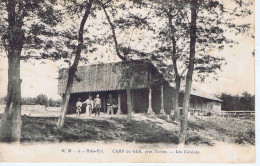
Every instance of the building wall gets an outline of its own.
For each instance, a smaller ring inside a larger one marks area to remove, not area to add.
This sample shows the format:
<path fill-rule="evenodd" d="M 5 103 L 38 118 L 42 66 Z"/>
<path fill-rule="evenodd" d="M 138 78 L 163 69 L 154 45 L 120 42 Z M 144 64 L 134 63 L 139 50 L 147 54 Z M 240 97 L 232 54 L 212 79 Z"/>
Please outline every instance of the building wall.
<path fill-rule="evenodd" d="M 221 102 L 217 101 L 215 101 L 211 100 L 196 96 L 191 96 L 190 104 L 190 108 L 192 108 L 200 112 L 205 113 L 209 112 L 219 114 L 221 111 Z"/>
<path fill-rule="evenodd" d="M 221 114 L 221 102 L 217 101 L 211 101 L 210 104 L 212 104 L 212 112 L 219 115 Z"/>
<path fill-rule="evenodd" d="M 159 86 L 160 87 L 156 86 L 158 87 L 153 87 L 152 90 L 152 105 L 153 111 L 157 114 L 159 114 L 161 109 L 161 87 Z M 165 86 L 164 87 L 163 91 L 164 109 L 165 113 L 170 114 L 170 112 L 172 108 L 172 94 L 170 90 L 169 91 L 169 87 Z"/>
<path fill-rule="evenodd" d="M 76 112 L 76 103 L 78 100 L 78 98 L 81 98 L 82 103 L 83 102 L 87 100 L 89 95 L 90 95 L 93 97 L 93 101 L 97 94 L 99 94 L 100 95 L 102 107 L 102 112 L 106 112 L 107 106 L 107 101 L 109 94 L 112 94 L 112 96 L 116 103 L 118 102 L 118 92 L 123 93 L 121 96 L 121 98 L 124 98 L 124 93 L 123 91 L 102 91 L 104 92 L 81 93 L 77 93 L 71 94 L 70 102 L 69 107 L 68 114 L 71 114 Z M 83 103 L 82 112 L 83 113 L 85 113 L 86 110 L 85 109 L 86 106 Z M 126 112 L 124 106 L 122 110 Z M 117 110 L 113 111 L 116 112 L 116 111 Z M 121 103 L 122 105 L 122 102 Z"/>
<path fill-rule="evenodd" d="M 136 90 L 131 90 L 132 96 L 133 105 L 133 109 L 135 113 L 143 113 L 147 111 L 148 109 L 148 99 L 149 101 L 148 96 L 149 94 L 148 89 L 140 89 Z"/>
<path fill-rule="evenodd" d="M 118 104 L 118 93 L 122 94 L 121 95 L 121 109 L 123 114 L 127 114 L 127 97 L 126 90 L 123 90 L 119 91 L 110 91 L 91 93 L 81 93 L 73 94 L 71 95 L 69 107 L 68 114 L 71 114 L 76 112 L 76 103 L 78 99 L 79 98 L 83 99 L 81 100 L 82 102 L 86 100 L 87 100 L 89 95 L 92 95 L 93 99 L 96 97 L 96 94 L 99 94 L 101 99 L 102 107 L 102 111 L 105 112 L 106 112 L 107 108 L 107 101 L 109 94 L 112 94 L 114 101 L 115 99 L 116 104 Z M 132 99 L 133 109 L 135 113 L 143 113 L 147 111 L 148 109 L 148 90 L 146 89 L 137 89 L 135 90 L 131 90 Z M 85 111 L 85 107 L 83 104 L 82 110 L 83 114 Z M 116 113 L 118 109 L 114 109 L 114 113 Z"/>
<path fill-rule="evenodd" d="M 172 109 L 173 111 L 173 96 L 172 98 L 173 94 L 173 88 L 166 85 L 164 87 L 164 109 L 166 114 L 170 114 L 171 112 Z"/>
<path fill-rule="evenodd" d="M 121 90 L 119 91 L 107 91 L 91 93 L 82 93 L 72 94 L 70 99 L 70 103 L 69 107 L 68 114 L 76 112 L 76 103 L 79 97 L 84 101 L 88 98 L 89 95 L 92 95 L 93 99 L 96 97 L 96 94 L 99 94 L 102 102 L 102 111 L 106 113 L 107 107 L 107 100 L 110 93 L 113 97 L 116 103 L 118 103 L 118 93 L 122 94 L 121 95 L 121 109 L 124 114 L 127 114 L 127 99 L 126 90 Z M 201 97 L 195 96 L 191 96 L 190 101 L 190 108 L 202 113 L 212 112 L 213 113 L 220 114 L 221 110 L 221 102 L 209 100 Z M 148 89 L 135 89 L 131 90 L 133 109 L 135 113 L 143 113 L 147 112 L 149 103 L 149 93 Z M 153 111 L 157 114 L 159 114 L 161 109 L 161 87 L 157 86 L 152 88 L 152 105 Z M 169 114 L 173 108 L 172 99 L 173 92 L 173 88 L 168 86 L 164 86 L 164 109 L 165 113 Z M 182 107 L 183 95 L 184 94 L 180 93 L 179 100 L 179 106 Z M 85 105 L 82 110 L 83 114 L 85 111 Z M 114 113 L 118 112 L 115 108 Z"/>

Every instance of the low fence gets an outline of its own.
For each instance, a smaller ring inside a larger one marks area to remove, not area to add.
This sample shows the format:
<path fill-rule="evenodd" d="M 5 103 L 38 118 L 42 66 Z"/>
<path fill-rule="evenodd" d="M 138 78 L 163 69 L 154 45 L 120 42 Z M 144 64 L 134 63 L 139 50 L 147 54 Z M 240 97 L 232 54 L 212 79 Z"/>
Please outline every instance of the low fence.
<path fill-rule="evenodd" d="M 221 111 L 221 116 L 224 117 L 228 117 L 226 118 L 231 117 L 239 118 L 250 119 L 254 119 L 255 117 L 255 111 Z"/>
<path fill-rule="evenodd" d="M 211 110 L 212 111 L 206 110 L 197 110 L 193 108 L 189 108 L 190 115 L 205 116 L 216 115 L 228 118 L 233 118 L 250 119 L 254 119 L 255 117 L 255 111 L 248 111 L 244 110 L 240 111 L 219 111 L 221 110 L 217 111 Z M 180 107 L 179 106 L 180 112 L 181 113 L 182 113 L 182 109 L 184 108 Z"/>

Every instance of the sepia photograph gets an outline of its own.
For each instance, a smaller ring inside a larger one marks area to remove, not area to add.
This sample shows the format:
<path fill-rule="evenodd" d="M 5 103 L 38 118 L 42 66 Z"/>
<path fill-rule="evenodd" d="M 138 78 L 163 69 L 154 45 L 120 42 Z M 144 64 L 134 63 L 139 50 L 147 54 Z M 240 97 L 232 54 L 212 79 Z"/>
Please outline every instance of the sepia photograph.
<path fill-rule="evenodd" d="M 255 70 L 255 0 L 0 0 L 0 163 L 252 163 L 256 163 Z"/>

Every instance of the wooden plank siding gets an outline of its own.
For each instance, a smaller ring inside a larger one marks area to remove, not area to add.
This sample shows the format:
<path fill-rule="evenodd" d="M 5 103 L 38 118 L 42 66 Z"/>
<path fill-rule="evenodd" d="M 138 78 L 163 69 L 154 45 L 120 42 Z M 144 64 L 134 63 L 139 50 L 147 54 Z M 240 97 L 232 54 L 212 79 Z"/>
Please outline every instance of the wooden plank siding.
<path fill-rule="evenodd" d="M 91 95 L 95 96 L 99 93 L 102 101 L 102 109 L 106 110 L 106 101 L 110 92 L 116 100 L 119 92 L 121 95 L 121 108 L 123 113 L 127 113 L 127 100 L 126 89 L 129 88 L 129 81 L 132 97 L 132 103 L 134 111 L 138 113 L 147 111 L 149 103 L 149 92 L 148 90 L 151 86 L 152 92 L 152 108 L 154 112 L 158 114 L 161 109 L 161 86 L 163 85 L 164 95 L 163 93 L 164 105 L 164 109 L 167 114 L 169 114 L 173 108 L 172 100 L 174 89 L 165 79 L 163 76 L 151 62 L 146 60 L 134 60 L 134 61 L 100 64 L 93 65 L 79 66 L 76 74 L 77 76 L 74 80 L 72 90 L 72 94 L 70 102 L 71 112 L 75 111 L 75 103 L 79 97 L 85 100 Z M 191 110 L 196 110 L 200 112 L 207 112 L 211 110 L 219 112 L 221 109 L 221 100 L 207 93 L 195 89 L 191 89 L 190 106 Z M 64 94 L 67 82 L 67 77 L 68 69 L 64 68 L 59 70 L 58 87 L 58 94 Z M 179 95 L 179 107 L 182 107 L 183 99 L 183 91 L 181 91 Z"/>
<path fill-rule="evenodd" d="M 220 114 L 221 108 L 221 103 L 220 101 L 216 101 L 206 98 L 198 96 L 191 95 L 190 102 L 190 108 L 197 111 L 197 112 L 206 113 L 210 112 L 213 113 Z"/>
<path fill-rule="evenodd" d="M 79 66 L 76 74 L 78 79 L 75 78 L 72 89 L 72 93 L 96 92 L 101 91 L 123 90 L 127 88 L 128 85 L 127 80 L 131 80 L 130 89 L 137 89 L 148 88 L 147 73 L 153 72 L 153 83 L 158 77 L 160 73 L 155 73 L 156 69 L 152 64 L 145 61 L 139 61 L 124 62 L 101 64 L 83 66 Z M 68 69 L 64 68 L 59 70 L 58 89 L 58 94 L 64 94 L 66 86 Z M 160 76 L 160 80 L 164 80 L 161 78 Z M 153 68 L 153 70 L 150 69 Z"/>

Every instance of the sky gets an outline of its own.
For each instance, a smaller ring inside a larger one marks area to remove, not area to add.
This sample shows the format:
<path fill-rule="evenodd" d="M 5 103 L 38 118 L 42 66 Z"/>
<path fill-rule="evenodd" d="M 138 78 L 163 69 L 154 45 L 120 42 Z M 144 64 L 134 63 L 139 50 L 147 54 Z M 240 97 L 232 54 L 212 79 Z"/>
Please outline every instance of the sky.
<path fill-rule="evenodd" d="M 222 71 L 218 72 L 218 81 L 210 78 L 206 79 L 204 83 L 198 82 L 193 82 L 193 87 L 199 88 L 203 91 L 214 94 L 226 93 L 234 95 L 240 94 L 246 91 L 252 94 L 256 93 L 255 92 L 255 57 L 251 54 L 254 49 L 254 39 L 241 35 L 237 36 L 231 36 L 240 42 L 232 48 L 226 48 L 220 52 L 217 51 L 213 53 L 226 59 L 226 65 L 222 66 Z M 57 93 L 58 80 L 57 80 L 60 63 L 48 61 L 44 64 L 39 62 L 31 63 L 21 63 L 22 95 L 24 97 L 34 97 L 40 94 L 44 94 L 51 98 L 55 99 L 59 99 L 60 97 Z M 4 59 L 5 53 L 0 53 L 4 56 L 0 56 L 0 97 L 6 96 L 7 86 L 7 71 L 8 69 L 7 58 Z M 112 50 L 111 54 L 107 54 L 103 55 L 103 62 L 112 62 L 117 60 L 116 56 Z M 247 22 L 254 23 L 254 16 L 247 18 Z M 101 51 L 104 49 L 110 49 L 105 47 L 100 47 Z M 95 63 L 92 56 L 90 62 Z M 240 21 L 245 21 L 243 20 L 237 20 Z"/>

